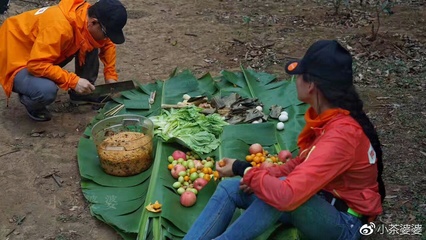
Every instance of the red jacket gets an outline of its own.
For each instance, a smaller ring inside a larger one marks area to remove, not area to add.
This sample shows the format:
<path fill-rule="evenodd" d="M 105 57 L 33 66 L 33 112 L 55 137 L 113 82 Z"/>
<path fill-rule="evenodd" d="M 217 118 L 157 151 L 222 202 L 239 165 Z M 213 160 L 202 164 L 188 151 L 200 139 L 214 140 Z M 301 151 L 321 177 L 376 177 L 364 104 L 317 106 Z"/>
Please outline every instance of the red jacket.
<path fill-rule="evenodd" d="M 282 211 L 292 211 L 301 205 L 322 189 L 330 192 L 347 203 L 350 208 L 363 215 L 372 216 L 379 215 L 382 211 L 381 198 L 378 192 L 376 156 L 371 144 L 361 127 L 352 117 L 343 114 L 339 114 L 320 128 L 314 128 L 315 138 L 308 148 L 297 157 L 282 165 L 268 168 L 253 168 L 246 173 L 243 179 L 246 184 L 251 187 L 256 195 L 267 203 Z M 281 180 L 276 177 L 287 176 L 286 180 Z"/>
<path fill-rule="evenodd" d="M 84 32 L 87 31 L 87 9 L 91 5 L 83 0 L 61 0 L 60 4 L 53 6 L 29 11 L 6 19 L 0 28 L 0 83 L 9 98 L 13 87 L 13 81 L 15 76 L 18 71 L 26 67 L 31 74 L 38 77 L 44 77 L 52 80 L 61 88 L 65 90 L 75 87 L 79 79 L 75 74 L 67 71 L 58 66 L 59 64 L 82 48 L 84 43 L 88 41 L 95 41 L 92 37 L 87 34 L 82 37 Z M 118 77 L 115 69 L 116 57 L 116 49 L 114 44 L 109 39 L 98 43 L 100 47 L 100 59 L 105 64 L 104 73 L 105 79 L 113 79 L 117 80 Z"/>

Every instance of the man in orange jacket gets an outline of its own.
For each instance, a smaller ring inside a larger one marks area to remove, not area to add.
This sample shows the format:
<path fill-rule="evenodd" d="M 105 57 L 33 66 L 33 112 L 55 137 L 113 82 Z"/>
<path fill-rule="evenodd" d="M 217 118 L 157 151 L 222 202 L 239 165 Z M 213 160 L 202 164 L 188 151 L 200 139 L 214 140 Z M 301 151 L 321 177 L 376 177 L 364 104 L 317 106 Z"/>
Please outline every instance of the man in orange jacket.
<path fill-rule="evenodd" d="M 35 121 L 47 121 L 51 119 L 51 115 L 46 106 L 52 103 L 57 95 L 58 87 L 65 90 L 69 90 L 71 101 L 77 103 L 93 101 L 84 95 L 92 92 L 95 88 L 94 84 L 98 76 L 99 64 L 99 59 L 104 63 L 104 74 L 106 83 L 117 81 L 118 77 L 115 67 L 116 61 L 116 49 L 115 44 L 120 44 L 125 41 L 122 29 L 127 21 L 127 13 L 125 7 L 117 0 L 100 0 L 92 5 L 83 0 L 62 0 L 58 5 L 47 7 L 26 12 L 6 19 L 0 28 L 0 79 L 0 83 L 9 99 L 12 91 L 19 94 L 20 101 L 25 107 L 29 116 Z M 69 72 L 62 67 L 72 60 L 75 57 L 75 73 Z"/>

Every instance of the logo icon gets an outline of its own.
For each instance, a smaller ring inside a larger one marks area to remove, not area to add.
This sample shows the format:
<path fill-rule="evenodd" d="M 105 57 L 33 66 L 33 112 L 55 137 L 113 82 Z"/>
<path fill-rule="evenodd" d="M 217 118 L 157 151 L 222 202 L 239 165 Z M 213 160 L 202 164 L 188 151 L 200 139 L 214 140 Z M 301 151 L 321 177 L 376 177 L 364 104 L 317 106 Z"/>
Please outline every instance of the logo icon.
<path fill-rule="evenodd" d="M 375 226 L 376 225 L 372 222 L 371 222 L 367 224 L 364 224 L 359 230 L 360 234 L 366 236 L 370 235 L 374 232 Z"/>
<path fill-rule="evenodd" d="M 296 62 L 291 63 L 288 67 L 288 70 L 291 71 L 292 71 L 297 67 L 298 63 Z"/>
<path fill-rule="evenodd" d="M 374 149 L 370 143 L 370 146 L 368 151 L 369 163 L 371 164 L 375 164 L 376 160 L 376 154 L 374 150 Z"/>

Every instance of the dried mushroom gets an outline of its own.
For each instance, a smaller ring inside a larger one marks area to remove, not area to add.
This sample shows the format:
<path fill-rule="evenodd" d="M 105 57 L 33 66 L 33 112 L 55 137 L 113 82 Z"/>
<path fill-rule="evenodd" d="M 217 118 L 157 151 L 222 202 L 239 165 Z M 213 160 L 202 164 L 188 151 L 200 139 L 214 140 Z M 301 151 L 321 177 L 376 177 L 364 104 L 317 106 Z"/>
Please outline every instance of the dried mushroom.
<path fill-rule="evenodd" d="M 281 106 L 275 105 L 273 105 L 270 107 L 270 111 L 269 116 L 272 118 L 278 119 L 281 113 L 283 108 Z"/>
<path fill-rule="evenodd" d="M 163 204 L 161 204 L 157 201 L 153 204 L 149 203 L 146 207 L 147 210 L 151 212 L 158 213 L 156 212 L 161 212 L 162 208 L 161 210 L 162 205 Z"/>

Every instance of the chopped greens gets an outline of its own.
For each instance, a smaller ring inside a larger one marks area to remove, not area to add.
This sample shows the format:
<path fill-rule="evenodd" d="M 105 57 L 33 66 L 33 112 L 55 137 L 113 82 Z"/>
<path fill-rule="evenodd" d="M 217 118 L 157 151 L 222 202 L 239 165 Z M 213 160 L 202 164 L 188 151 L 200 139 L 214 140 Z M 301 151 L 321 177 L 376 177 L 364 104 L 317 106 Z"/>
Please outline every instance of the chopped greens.
<path fill-rule="evenodd" d="M 154 133 L 165 141 L 167 142 L 176 140 L 182 143 L 192 150 L 198 153 L 208 153 L 216 149 L 220 144 L 219 137 L 222 132 L 224 126 L 229 124 L 218 114 L 205 115 L 201 113 L 202 109 L 194 106 L 189 106 L 185 108 L 173 109 L 169 111 L 163 109 L 161 115 L 150 117 L 154 124 L 155 128 Z"/>

